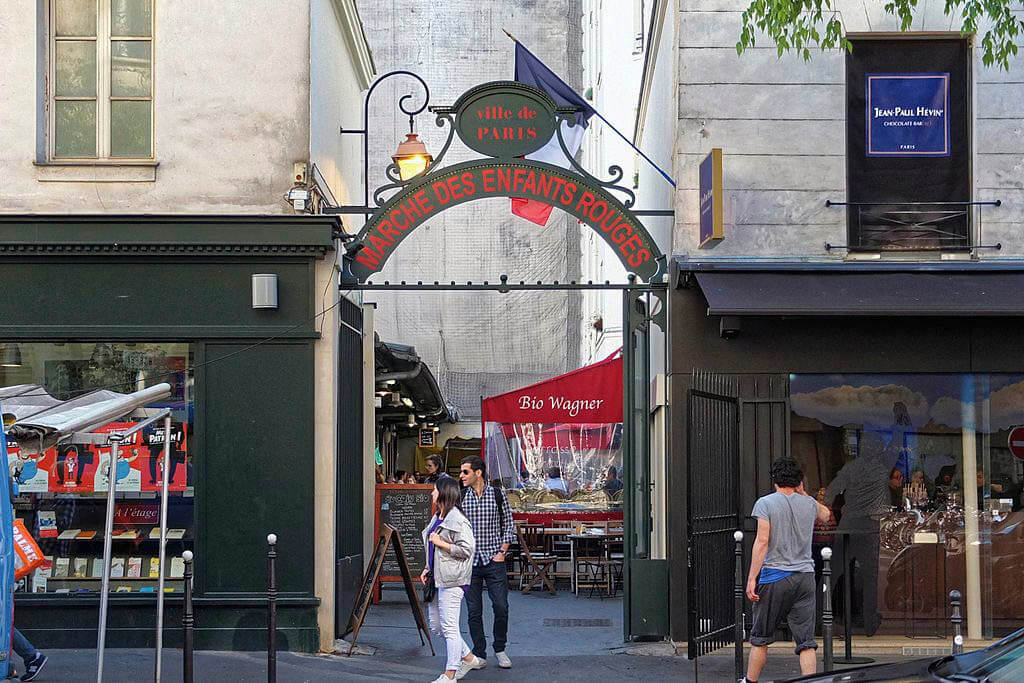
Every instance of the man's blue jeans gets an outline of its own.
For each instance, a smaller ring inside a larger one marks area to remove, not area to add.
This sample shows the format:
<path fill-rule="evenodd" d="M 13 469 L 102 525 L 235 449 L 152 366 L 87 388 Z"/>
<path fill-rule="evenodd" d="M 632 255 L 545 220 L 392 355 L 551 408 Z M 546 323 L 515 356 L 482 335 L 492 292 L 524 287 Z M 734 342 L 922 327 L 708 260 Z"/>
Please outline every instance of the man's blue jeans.
<path fill-rule="evenodd" d="M 487 642 L 483 624 L 483 591 L 485 583 L 489 595 L 494 615 L 493 648 L 495 652 L 502 652 L 506 649 L 508 618 L 508 582 L 505 564 L 491 561 L 486 565 L 474 566 L 470 586 L 466 596 L 470 634 L 473 642 L 473 654 L 482 659 L 486 657 Z"/>
<path fill-rule="evenodd" d="M 27 667 L 29 662 L 35 658 L 38 652 L 22 633 L 17 628 L 13 628 L 13 650 L 20 656 Z"/>

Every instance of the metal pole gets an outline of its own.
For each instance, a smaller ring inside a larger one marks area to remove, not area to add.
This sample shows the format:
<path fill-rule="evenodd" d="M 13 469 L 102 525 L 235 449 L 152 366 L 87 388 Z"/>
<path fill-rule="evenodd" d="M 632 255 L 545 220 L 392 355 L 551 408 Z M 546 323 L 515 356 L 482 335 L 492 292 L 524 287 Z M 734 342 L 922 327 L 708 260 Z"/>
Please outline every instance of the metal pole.
<path fill-rule="evenodd" d="M 961 596 L 961 592 L 955 589 L 949 593 L 951 608 L 951 619 L 954 634 L 952 650 L 952 655 L 958 655 L 963 653 L 963 647 L 964 639 L 962 633 Z"/>
<path fill-rule="evenodd" d="M 164 419 L 164 437 L 161 510 L 160 515 L 160 531 L 158 561 L 157 616 L 156 649 L 155 682 L 160 683 L 161 679 L 163 619 L 164 615 L 164 589 L 166 569 L 165 558 L 168 500 L 168 483 L 171 419 L 169 413 Z"/>
<path fill-rule="evenodd" d="M 873 658 L 861 656 L 856 657 L 852 656 L 852 585 L 853 561 L 850 556 L 849 539 L 851 531 L 842 532 L 843 541 L 844 611 L 844 626 L 845 654 L 843 658 L 834 661 L 843 664 L 869 664 L 875 661 Z"/>
<path fill-rule="evenodd" d="M 119 447 L 122 437 L 118 434 L 110 434 L 109 439 L 111 446 L 111 453 L 108 465 L 107 476 L 108 490 L 104 537 L 103 573 L 101 587 L 99 623 L 97 641 L 97 683 L 102 683 L 105 646 L 105 634 L 108 612 L 110 569 L 112 550 L 112 533 L 114 513 Z"/>
<path fill-rule="evenodd" d="M 193 590 L 193 551 L 186 550 L 181 554 L 184 562 L 184 571 L 183 575 L 184 587 L 183 632 L 183 683 L 193 683 L 193 630 L 194 620 L 192 596 Z"/>
<path fill-rule="evenodd" d="M 822 581 L 822 598 L 823 602 L 822 617 L 822 627 L 824 671 L 830 673 L 833 669 L 833 619 L 830 588 L 831 580 L 831 564 L 832 550 L 828 547 L 821 549 L 821 556 L 823 560 Z"/>
<path fill-rule="evenodd" d="M 743 655 L 744 629 L 744 588 L 743 565 L 743 543 L 744 535 L 741 530 L 734 531 L 735 551 L 734 612 L 734 654 L 735 658 L 734 665 L 734 678 L 742 680 L 744 676 Z"/>
<path fill-rule="evenodd" d="M 275 567 L 277 536 L 272 533 L 267 536 L 268 550 L 268 656 L 268 683 L 276 683 L 276 599 L 277 595 Z"/>

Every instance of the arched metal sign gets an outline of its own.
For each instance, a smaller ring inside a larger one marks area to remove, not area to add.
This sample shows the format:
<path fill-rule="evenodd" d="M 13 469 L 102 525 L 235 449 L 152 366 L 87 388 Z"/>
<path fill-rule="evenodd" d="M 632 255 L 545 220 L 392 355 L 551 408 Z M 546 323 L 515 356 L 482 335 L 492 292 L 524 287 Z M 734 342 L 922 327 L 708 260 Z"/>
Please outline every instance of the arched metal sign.
<path fill-rule="evenodd" d="M 388 175 L 394 182 L 374 192 L 375 201 L 385 190 L 400 189 L 374 212 L 347 251 L 350 273 L 361 283 L 380 270 L 402 241 L 416 228 L 448 208 L 480 199 L 506 197 L 531 199 L 559 208 L 594 229 L 616 254 L 626 271 L 649 283 L 660 280 L 665 261 L 656 243 L 629 207 L 633 204 L 632 191 L 614 184 L 623 177 L 621 169 L 612 166 L 613 180 L 606 182 L 589 175 L 571 157 L 562 139 L 561 124 L 573 125 L 575 110 L 560 109 L 543 91 L 515 82 L 494 82 L 471 89 L 450 108 L 435 108 L 439 125 L 450 124 L 449 136 L 437 161 L 446 153 L 456 132 L 467 146 L 490 157 L 433 169 L 406 182 L 397 181 L 391 168 Z M 574 170 L 518 157 L 545 145 L 554 135 Z M 629 195 L 624 203 L 609 192 L 613 189 Z"/>

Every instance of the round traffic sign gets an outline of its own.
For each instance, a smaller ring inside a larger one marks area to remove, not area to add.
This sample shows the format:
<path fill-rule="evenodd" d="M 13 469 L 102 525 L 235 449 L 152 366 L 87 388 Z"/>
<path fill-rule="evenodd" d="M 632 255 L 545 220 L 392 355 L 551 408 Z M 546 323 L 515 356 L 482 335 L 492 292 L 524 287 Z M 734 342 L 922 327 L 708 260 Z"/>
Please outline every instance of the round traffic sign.
<path fill-rule="evenodd" d="M 1016 426 L 1010 430 L 1008 437 L 1008 446 L 1011 453 L 1019 459 L 1024 460 L 1024 426 Z"/>

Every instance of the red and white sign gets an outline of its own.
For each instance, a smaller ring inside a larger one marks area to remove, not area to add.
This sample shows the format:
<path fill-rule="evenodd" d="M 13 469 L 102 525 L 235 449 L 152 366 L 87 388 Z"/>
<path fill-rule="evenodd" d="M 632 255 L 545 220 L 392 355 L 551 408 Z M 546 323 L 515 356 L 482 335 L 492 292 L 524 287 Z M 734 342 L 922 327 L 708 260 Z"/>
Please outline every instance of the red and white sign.
<path fill-rule="evenodd" d="M 554 424 L 555 423 L 592 424 L 617 423 L 622 421 L 623 362 L 621 356 L 615 355 L 602 361 L 515 391 L 482 399 L 482 422 Z"/>
<path fill-rule="evenodd" d="M 1018 426 L 1011 429 L 1008 436 L 1008 446 L 1011 453 L 1019 459 L 1024 460 L 1024 426 Z"/>
<path fill-rule="evenodd" d="M 159 524 L 159 505 L 154 503 L 117 503 L 115 507 L 114 524 L 131 525 L 155 525 Z"/>

